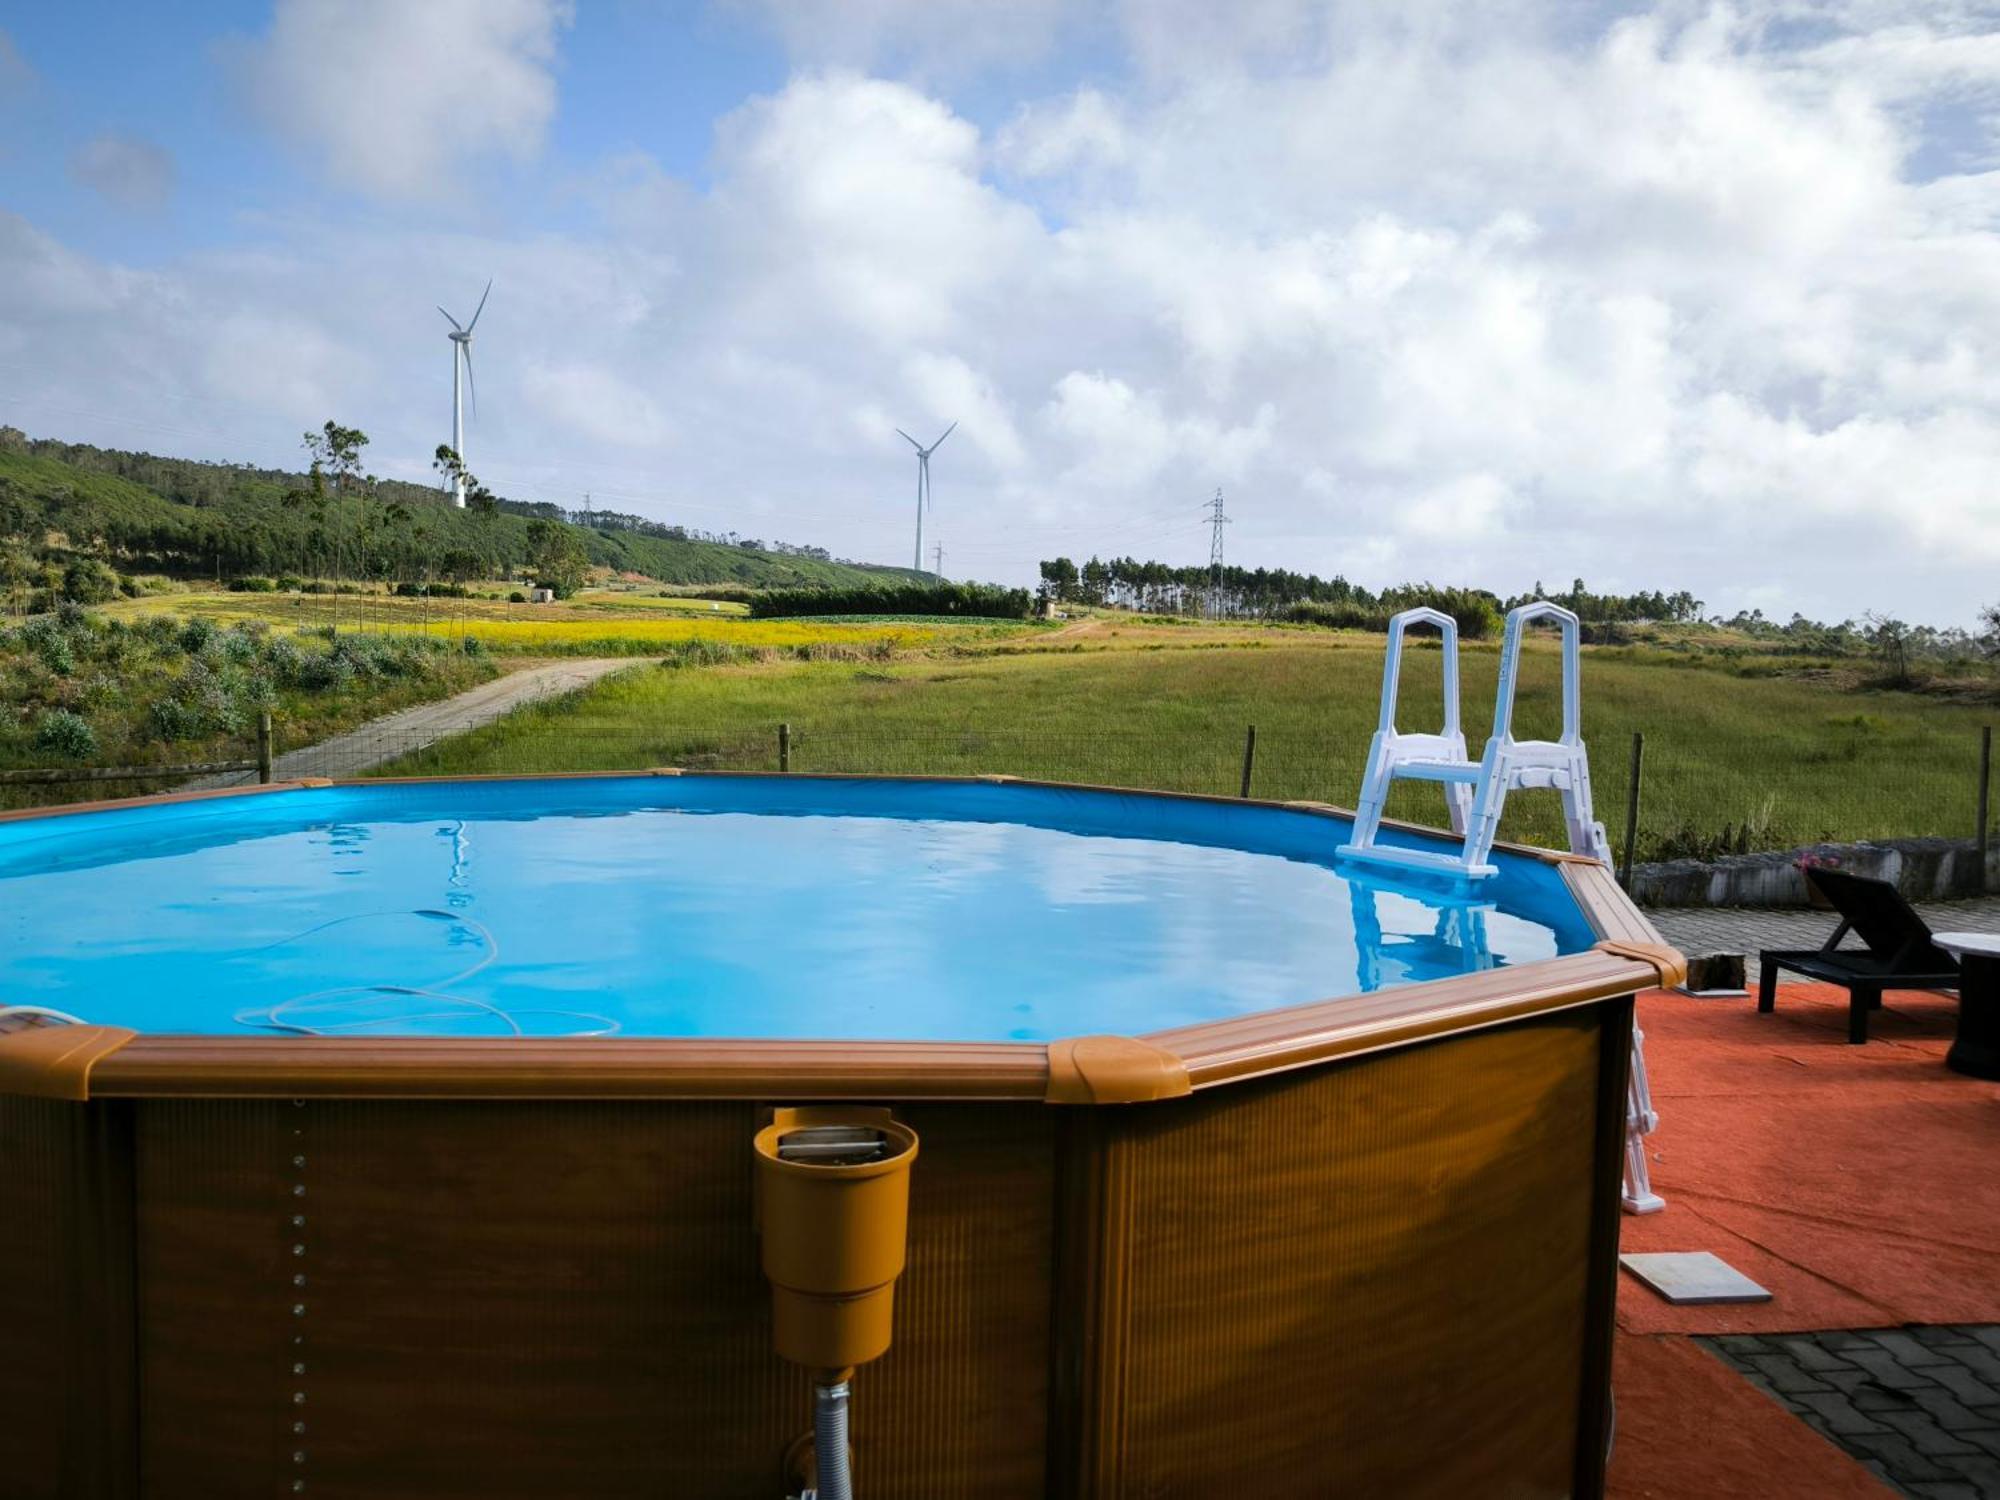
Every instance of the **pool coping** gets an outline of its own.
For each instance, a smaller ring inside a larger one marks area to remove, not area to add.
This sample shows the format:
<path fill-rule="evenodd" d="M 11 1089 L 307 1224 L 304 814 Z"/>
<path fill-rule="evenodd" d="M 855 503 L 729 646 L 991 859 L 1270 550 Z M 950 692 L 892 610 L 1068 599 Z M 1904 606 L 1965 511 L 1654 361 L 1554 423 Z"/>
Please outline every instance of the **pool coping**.
<path fill-rule="evenodd" d="M 1141 1103 L 1503 1024 L 1681 982 L 1686 964 L 1596 859 L 1518 844 L 1498 844 L 1506 852 L 1555 867 L 1599 942 L 1586 952 L 1126 1037 L 1086 1035 L 1043 1044 L 678 1038 L 439 1038 L 235 1037 L 133 1032 L 121 1027 L 31 1025 L 0 1033 L 0 1093 L 60 1099 L 187 1097 L 728 1099 L 1037 1101 L 1055 1104 Z M 1161 791 L 1000 775 L 868 775 L 856 773 L 714 771 L 665 767 L 643 770 L 297 780 L 0 812 L 0 822 L 332 786 L 675 776 L 1012 785 L 1276 808 L 1347 821 L 1353 813 L 1328 803 Z M 1432 841 L 1454 841 L 1448 832 L 1387 819 L 1384 824 Z"/>

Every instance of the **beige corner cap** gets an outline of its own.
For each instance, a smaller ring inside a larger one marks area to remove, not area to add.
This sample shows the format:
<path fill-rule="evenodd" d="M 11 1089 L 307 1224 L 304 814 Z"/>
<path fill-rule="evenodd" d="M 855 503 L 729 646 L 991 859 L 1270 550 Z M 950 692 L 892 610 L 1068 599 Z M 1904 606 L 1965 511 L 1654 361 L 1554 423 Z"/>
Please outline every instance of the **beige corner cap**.
<path fill-rule="evenodd" d="M 1048 1049 L 1049 1079 L 1045 1098 L 1052 1104 L 1116 1104 L 1145 1102 L 1188 1095 L 1192 1091 L 1186 1068 L 1179 1056 L 1144 1041 L 1120 1036 L 1090 1036 L 1051 1043 Z"/>
<path fill-rule="evenodd" d="M 1684 957 L 1677 949 L 1663 943 L 1635 942 L 1604 939 L 1595 945 L 1597 950 L 1653 965 L 1659 976 L 1659 986 L 1669 988 L 1685 983 L 1688 966 Z"/>
<path fill-rule="evenodd" d="M 131 1029 L 106 1026 L 58 1024 L 31 1026 L 0 1034 L 0 1095 L 78 1101 L 89 1099 L 89 1076 L 96 1062 L 125 1046 L 138 1034 Z"/>

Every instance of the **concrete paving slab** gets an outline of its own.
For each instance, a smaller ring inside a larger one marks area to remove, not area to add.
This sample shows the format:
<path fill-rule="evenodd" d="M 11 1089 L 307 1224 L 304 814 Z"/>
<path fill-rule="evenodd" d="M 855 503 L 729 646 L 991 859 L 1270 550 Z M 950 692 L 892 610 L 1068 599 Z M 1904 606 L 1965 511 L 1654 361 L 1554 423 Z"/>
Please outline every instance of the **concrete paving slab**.
<path fill-rule="evenodd" d="M 1680 1252 L 1629 1253 L 1619 1256 L 1622 1266 L 1667 1300 L 1677 1305 L 1708 1305 L 1770 1301 L 1772 1293 L 1710 1252 Z"/>

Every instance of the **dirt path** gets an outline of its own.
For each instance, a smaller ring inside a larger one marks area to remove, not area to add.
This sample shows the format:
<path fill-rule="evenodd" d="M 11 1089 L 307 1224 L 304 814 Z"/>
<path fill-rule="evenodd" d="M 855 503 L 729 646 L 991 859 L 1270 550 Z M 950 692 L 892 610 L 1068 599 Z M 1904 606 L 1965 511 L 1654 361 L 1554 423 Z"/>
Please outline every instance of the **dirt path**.
<path fill-rule="evenodd" d="M 385 715 L 318 744 L 285 751 L 274 760 L 274 779 L 283 780 L 303 776 L 352 777 L 440 739 L 490 722 L 528 702 L 584 688 L 621 669 L 645 665 L 646 658 L 620 657 L 556 661 L 516 671 L 450 698 Z M 193 785 L 211 787 L 247 784 L 255 780 L 255 772 L 207 778 Z"/>

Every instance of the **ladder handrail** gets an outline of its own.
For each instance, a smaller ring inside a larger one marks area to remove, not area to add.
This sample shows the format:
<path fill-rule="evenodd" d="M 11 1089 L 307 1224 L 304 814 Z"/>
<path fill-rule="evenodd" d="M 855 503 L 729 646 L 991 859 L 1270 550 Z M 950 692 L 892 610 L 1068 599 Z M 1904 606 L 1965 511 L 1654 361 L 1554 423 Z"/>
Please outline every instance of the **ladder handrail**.
<path fill-rule="evenodd" d="M 1442 638 L 1444 723 L 1441 735 L 1448 739 L 1460 734 L 1458 663 L 1458 626 L 1454 618 L 1440 610 L 1426 606 L 1404 610 L 1391 617 L 1388 629 L 1378 733 L 1394 734 L 1405 632 L 1409 624 L 1430 624 L 1437 627 Z"/>
<path fill-rule="evenodd" d="M 1517 672 L 1525 625 L 1537 619 L 1552 618 L 1560 622 L 1562 634 L 1562 675 L 1563 725 L 1559 743 L 1572 747 L 1580 743 L 1580 621 L 1576 614 L 1560 605 L 1545 599 L 1516 607 L 1507 615 L 1495 709 L 1493 736 L 1496 740 L 1513 741 L 1512 720 Z"/>

